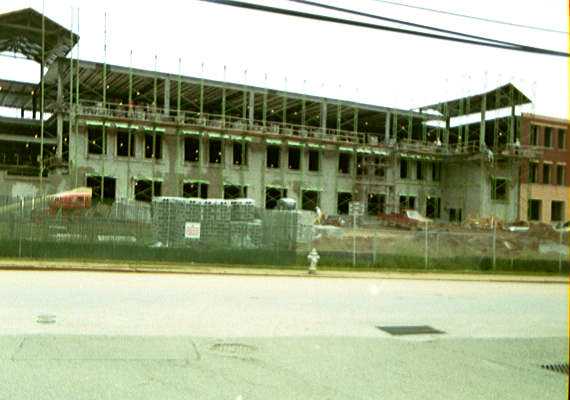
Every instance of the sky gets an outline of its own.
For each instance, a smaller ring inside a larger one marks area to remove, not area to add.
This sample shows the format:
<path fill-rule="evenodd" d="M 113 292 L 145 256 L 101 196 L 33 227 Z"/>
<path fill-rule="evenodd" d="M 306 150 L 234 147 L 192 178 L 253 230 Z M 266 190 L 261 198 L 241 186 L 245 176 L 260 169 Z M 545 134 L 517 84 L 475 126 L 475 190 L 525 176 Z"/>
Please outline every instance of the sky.
<path fill-rule="evenodd" d="M 561 118 L 569 118 L 567 58 L 531 54 L 456 43 L 245 10 L 193 0 L 163 0 L 159 2 L 126 0 L 121 1 L 39 0 L 1 0 L 0 13 L 30 6 L 80 35 L 81 39 L 72 54 L 82 59 L 134 67 L 255 85 L 384 106 L 409 109 L 484 91 L 510 81 L 535 102 L 524 111 Z M 462 32 L 568 52 L 568 35 L 496 24 L 392 5 L 379 0 L 319 0 L 329 4 Z M 514 0 L 394 0 L 407 4 L 521 24 L 537 26 L 566 32 L 568 28 L 568 2 L 561 0 L 526 1 Z M 38 67 L 32 63 L 4 56 L 0 60 L 0 78 L 38 81 Z M 374 20 L 328 12 L 282 0 L 257 1 L 258 3 L 379 23 Z"/>

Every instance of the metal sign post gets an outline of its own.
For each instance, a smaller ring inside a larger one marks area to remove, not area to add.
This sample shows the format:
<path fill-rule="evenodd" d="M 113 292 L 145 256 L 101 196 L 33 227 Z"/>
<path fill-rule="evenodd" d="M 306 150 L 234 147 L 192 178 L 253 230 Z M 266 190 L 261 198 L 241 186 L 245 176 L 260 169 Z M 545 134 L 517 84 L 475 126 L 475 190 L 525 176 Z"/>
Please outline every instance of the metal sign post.
<path fill-rule="evenodd" d="M 356 220 L 357 216 L 363 215 L 364 207 L 363 203 L 357 202 L 349 202 L 349 213 L 352 217 L 353 223 L 353 251 L 352 264 L 354 268 L 356 265 Z"/>

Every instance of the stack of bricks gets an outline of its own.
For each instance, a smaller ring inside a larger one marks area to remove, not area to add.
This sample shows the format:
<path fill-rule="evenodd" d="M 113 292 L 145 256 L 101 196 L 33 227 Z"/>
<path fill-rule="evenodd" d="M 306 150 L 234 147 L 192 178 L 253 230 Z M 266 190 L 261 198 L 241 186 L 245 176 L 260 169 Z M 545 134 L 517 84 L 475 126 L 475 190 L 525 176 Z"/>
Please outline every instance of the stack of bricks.
<path fill-rule="evenodd" d="M 156 197 L 152 203 L 154 235 L 154 241 L 169 247 L 186 247 L 198 244 L 204 244 L 210 247 L 231 248 L 259 248 L 262 244 L 262 226 L 261 221 L 255 219 L 255 204 L 253 200 L 234 200 Z M 200 239 L 190 239 L 185 236 L 185 226 L 187 222 L 200 224 Z"/>

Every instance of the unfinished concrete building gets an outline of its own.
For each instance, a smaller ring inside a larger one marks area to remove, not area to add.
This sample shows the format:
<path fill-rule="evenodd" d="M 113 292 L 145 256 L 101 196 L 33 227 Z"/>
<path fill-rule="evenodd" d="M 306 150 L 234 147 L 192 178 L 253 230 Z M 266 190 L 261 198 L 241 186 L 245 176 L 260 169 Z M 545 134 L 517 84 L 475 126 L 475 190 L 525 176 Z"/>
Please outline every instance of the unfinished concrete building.
<path fill-rule="evenodd" d="M 363 202 L 368 214 L 396 213 L 411 209 L 436 220 L 453 221 L 492 216 L 511 222 L 519 217 L 519 171 L 523 161 L 541 156 L 536 148 L 522 144 L 518 107 L 531 101 L 511 83 L 473 96 L 450 100 L 412 110 L 404 110 L 231 83 L 74 59 L 66 56 L 80 38 L 50 19 L 45 18 L 44 48 L 42 52 L 42 15 L 30 9 L 0 15 L 0 52 L 15 52 L 40 63 L 40 84 L 0 80 L 0 107 L 19 110 L 19 117 L 0 117 L 0 196 L 30 196 L 58 192 L 81 186 L 92 186 L 95 200 L 108 201 L 123 199 L 150 201 L 154 195 L 211 198 L 250 198 L 270 209 L 283 197 L 296 199 L 300 208 L 312 210 L 319 206 L 326 215 L 347 214 L 351 200 Z M 494 110 L 503 110 L 502 116 L 492 115 Z"/>

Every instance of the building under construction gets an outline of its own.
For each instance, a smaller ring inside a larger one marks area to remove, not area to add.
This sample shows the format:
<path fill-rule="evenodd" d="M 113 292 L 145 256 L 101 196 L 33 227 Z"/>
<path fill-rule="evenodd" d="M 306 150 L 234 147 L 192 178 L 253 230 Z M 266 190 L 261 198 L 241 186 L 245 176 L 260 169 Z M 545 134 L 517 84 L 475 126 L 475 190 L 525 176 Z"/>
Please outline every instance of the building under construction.
<path fill-rule="evenodd" d="M 509 222 L 521 218 L 520 165 L 540 157 L 540 149 L 526 144 L 530 141 L 522 136 L 519 107 L 531 101 L 511 83 L 480 94 L 449 100 L 412 110 L 405 110 L 256 87 L 74 59 L 67 56 L 79 40 L 77 35 L 30 8 L 0 15 L 0 52 L 15 52 L 39 63 L 40 83 L 34 84 L 0 79 L 0 107 L 19 110 L 19 117 L 0 117 L 0 196 L 36 196 L 84 186 L 92 187 L 94 200 L 110 202 L 121 199 L 148 201 L 157 196 L 212 198 L 249 198 L 267 208 L 274 208 L 281 197 L 296 199 L 299 208 L 313 210 L 318 206 L 326 215 L 348 214 L 350 201 L 362 201 L 368 214 L 397 213 L 412 209 L 429 218 L 451 222 L 492 216 Z"/>

